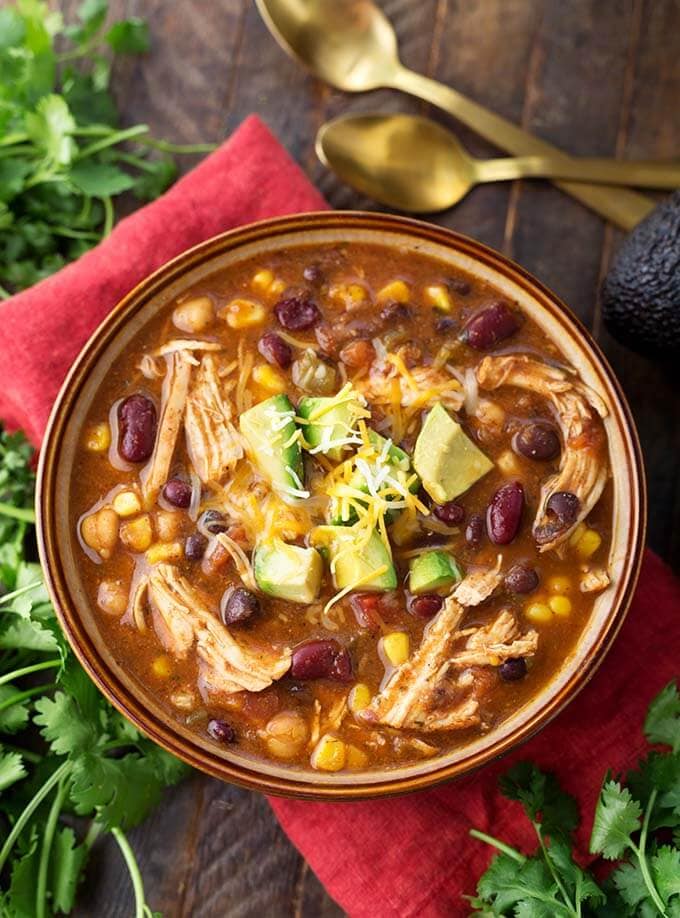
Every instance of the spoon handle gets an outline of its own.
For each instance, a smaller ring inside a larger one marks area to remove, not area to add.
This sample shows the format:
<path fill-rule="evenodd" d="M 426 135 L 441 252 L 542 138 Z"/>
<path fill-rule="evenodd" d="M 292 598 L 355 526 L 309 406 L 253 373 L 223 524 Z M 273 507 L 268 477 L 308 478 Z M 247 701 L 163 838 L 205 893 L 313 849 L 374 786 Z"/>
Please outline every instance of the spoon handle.
<path fill-rule="evenodd" d="M 572 165 L 573 160 L 557 148 L 533 135 L 454 90 L 436 81 L 402 67 L 398 67 L 389 83 L 390 87 L 404 91 L 433 104 L 449 113 L 493 144 L 513 154 L 546 154 Z M 595 185 L 556 181 L 560 188 L 590 208 L 624 229 L 630 230 L 654 208 L 655 201 L 637 193 L 625 190 L 614 190 Z"/>
<path fill-rule="evenodd" d="M 501 181 L 527 177 L 537 177 L 598 183 L 604 185 L 620 185 L 674 190 L 680 188 L 680 162 L 634 161 L 620 161 L 604 158 L 591 158 L 581 157 L 569 160 L 551 155 L 531 155 L 485 160 L 475 160 L 478 181 L 483 182 Z"/>

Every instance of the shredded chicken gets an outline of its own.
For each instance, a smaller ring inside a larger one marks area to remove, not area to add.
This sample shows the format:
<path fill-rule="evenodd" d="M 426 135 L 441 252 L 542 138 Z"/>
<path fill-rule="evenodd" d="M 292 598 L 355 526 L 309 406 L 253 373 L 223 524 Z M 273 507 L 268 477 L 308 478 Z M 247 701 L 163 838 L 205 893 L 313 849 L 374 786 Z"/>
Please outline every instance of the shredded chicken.
<path fill-rule="evenodd" d="M 467 607 L 478 604 L 489 598 L 501 581 L 499 569 L 470 574 L 461 582 L 425 631 L 421 644 L 412 658 L 396 668 L 369 707 L 359 713 L 358 717 L 368 723 L 382 723 L 393 727 L 431 731 L 466 728 L 480 723 L 480 694 L 484 682 L 469 667 L 495 665 L 511 656 L 530 655 L 535 651 L 537 639 L 534 631 L 521 637 L 514 617 L 503 611 L 491 625 L 461 631 L 460 626 Z"/>
<path fill-rule="evenodd" d="M 402 407 L 407 408 L 414 406 L 425 408 L 438 401 L 451 410 L 457 411 L 462 407 L 465 397 L 459 382 L 447 372 L 427 366 L 414 367 L 405 374 L 399 372 L 394 364 L 375 361 L 367 378 L 355 380 L 354 385 L 366 398 L 370 403 L 378 405 L 389 405 L 393 403 L 393 385 L 399 386 L 399 400 Z M 394 355 L 387 355 L 388 359 Z"/>
<path fill-rule="evenodd" d="M 162 486 L 168 478 L 171 464 L 185 408 L 192 370 L 195 360 L 188 352 L 178 351 L 166 356 L 167 369 L 163 385 L 160 418 L 152 457 L 140 476 L 143 496 L 147 505 L 152 504 Z"/>
<path fill-rule="evenodd" d="M 209 609 L 203 596 L 169 564 L 160 564 L 148 576 L 148 592 L 155 630 L 164 648 L 179 659 L 184 659 L 194 644 L 199 662 L 200 686 L 203 694 L 209 697 L 227 695 L 244 690 L 254 692 L 263 690 L 285 674 L 290 666 L 291 654 L 288 648 L 263 648 L 234 639 L 226 627 Z"/>
<path fill-rule="evenodd" d="M 220 482 L 228 470 L 234 467 L 243 454 L 243 448 L 238 434 L 232 422 L 232 405 L 226 397 L 227 386 L 220 378 L 215 357 L 206 354 L 202 359 L 187 399 L 185 418 L 185 429 L 188 455 L 196 472 L 203 483 Z"/>
<path fill-rule="evenodd" d="M 506 385 L 526 389 L 549 399 L 553 407 L 562 433 L 563 445 L 559 471 L 547 479 L 542 486 L 539 508 L 533 526 L 533 534 L 541 552 L 555 548 L 566 540 L 574 529 L 588 514 L 600 498 L 609 474 L 603 435 L 598 419 L 606 417 L 609 411 L 600 396 L 565 370 L 524 355 L 494 356 L 484 357 L 477 369 L 477 379 L 482 389 L 491 390 Z M 552 495 L 559 492 L 569 492 L 578 498 L 578 513 L 569 523 L 562 521 L 546 507 Z"/>
<path fill-rule="evenodd" d="M 608 587 L 611 581 L 610 577 L 606 570 L 600 568 L 596 568 L 583 574 L 580 581 L 580 591 L 585 593 L 603 590 Z"/>

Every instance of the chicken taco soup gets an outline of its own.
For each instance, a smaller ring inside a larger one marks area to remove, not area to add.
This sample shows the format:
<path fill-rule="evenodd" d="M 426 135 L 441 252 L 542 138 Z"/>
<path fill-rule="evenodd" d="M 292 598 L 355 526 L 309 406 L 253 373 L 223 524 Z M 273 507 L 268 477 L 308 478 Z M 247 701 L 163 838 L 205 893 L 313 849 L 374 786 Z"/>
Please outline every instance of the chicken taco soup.
<path fill-rule="evenodd" d="M 568 365 L 559 348 L 519 307 L 483 280 L 457 271 L 429 256 L 364 243 L 291 248 L 237 263 L 200 281 L 159 312 L 127 345 L 93 399 L 81 436 L 71 481 L 72 533 L 84 585 L 106 643 L 170 716 L 209 741 L 244 754 L 322 773 L 405 766 L 446 753 L 496 728 L 541 692 L 577 644 L 599 593 L 608 587 L 612 500 L 604 402 Z"/>

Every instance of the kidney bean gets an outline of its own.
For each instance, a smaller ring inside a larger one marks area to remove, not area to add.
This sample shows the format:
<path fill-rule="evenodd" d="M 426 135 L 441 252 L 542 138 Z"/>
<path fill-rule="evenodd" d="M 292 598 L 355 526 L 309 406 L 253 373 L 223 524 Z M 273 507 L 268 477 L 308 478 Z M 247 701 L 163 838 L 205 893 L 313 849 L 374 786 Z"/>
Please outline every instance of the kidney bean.
<path fill-rule="evenodd" d="M 148 398 L 138 393 L 130 396 L 120 403 L 118 410 L 119 438 L 118 445 L 118 451 L 121 457 L 129 462 L 138 463 L 148 460 L 153 451 L 156 433 L 157 421 L 156 409 L 153 402 Z"/>
<path fill-rule="evenodd" d="M 504 681 L 511 682 L 517 681 L 525 677 L 527 673 L 527 667 L 525 659 L 521 656 L 516 658 L 510 658 L 503 662 L 499 668 L 499 674 Z"/>
<path fill-rule="evenodd" d="M 185 509 L 190 506 L 192 493 L 192 488 L 189 483 L 179 478 L 172 478 L 167 481 L 162 490 L 162 495 L 168 503 L 178 508 Z"/>
<path fill-rule="evenodd" d="M 487 511 L 486 523 L 488 535 L 492 542 L 503 545 L 508 544 L 513 541 L 519 529 L 524 505 L 524 492 L 521 484 L 517 481 L 507 483 L 497 490 L 490 501 Z"/>
<path fill-rule="evenodd" d="M 473 515 L 470 519 L 466 528 L 465 535 L 466 542 L 475 548 L 481 544 L 484 534 L 485 525 L 483 517 L 479 515 Z"/>
<path fill-rule="evenodd" d="M 556 457 L 560 452 L 561 446 L 559 437 L 553 425 L 546 421 L 536 420 L 525 424 L 514 436 L 512 442 L 513 450 L 524 457 L 540 461 L 547 461 Z"/>
<path fill-rule="evenodd" d="M 280 336 L 273 332 L 268 332 L 258 341 L 258 350 L 263 357 L 272 365 L 277 365 L 284 369 L 288 368 L 292 361 L 292 348 Z"/>
<path fill-rule="evenodd" d="M 229 589 L 223 594 L 220 605 L 220 614 L 225 625 L 233 625 L 242 623 L 260 612 L 260 603 L 258 597 L 252 592 L 244 588 Z"/>
<path fill-rule="evenodd" d="M 235 742 L 236 738 L 236 734 L 234 729 L 230 724 L 223 720 L 219 719 L 212 719 L 208 722 L 207 731 L 210 737 L 215 740 L 222 743 L 229 744 Z"/>
<path fill-rule="evenodd" d="M 184 548 L 185 556 L 189 561 L 200 561 L 204 556 L 208 541 L 201 533 L 194 533 L 185 540 Z"/>
<path fill-rule="evenodd" d="M 273 309 L 280 324 L 285 328 L 292 331 L 308 329 L 318 323 L 321 319 L 321 313 L 315 302 L 309 297 L 303 294 L 298 294 L 279 300 Z"/>
<path fill-rule="evenodd" d="M 409 606 L 409 612 L 419 618 L 428 619 L 433 617 L 441 608 L 443 604 L 443 598 L 436 594 L 425 594 L 411 598 Z"/>
<path fill-rule="evenodd" d="M 326 640 L 311 640 L 297 646 L 293 651 L 290 672 L 291 678 L 302 681 L 326 678 L 341 682 L 348 681 L 352 676 L 352 664 L 348 650 L 332 639 Z"/>
<path fill-rule="evenodd" d="M 514 593 L 521 594 L 525 594 L 533 592 L 537 587 L 539 583 L 539 578 L 537 573 L 534 569 L 522 564 L 516 564 L 505 574 L 504 583 L 507 589 Z"/>
<path fill-rule="evenodd" d="M 465 518 L 465 511 L 461 504 L 454 501 L 450 501 L 444 504 L 436 505 L 431 509 L 436 518 L 447 525 L 454 526 L 461 524 Z"/>
<path fill-rule="evenodd" d="M 492 305 L 475 313 L 468 321 L 461 332 L 460 339 L 476 350 L 488 350 L 494 347 L 501 341 L 509 337 L 519 329 L 519 322 L 516 316 L 504 301 L 498 301 Z"/>

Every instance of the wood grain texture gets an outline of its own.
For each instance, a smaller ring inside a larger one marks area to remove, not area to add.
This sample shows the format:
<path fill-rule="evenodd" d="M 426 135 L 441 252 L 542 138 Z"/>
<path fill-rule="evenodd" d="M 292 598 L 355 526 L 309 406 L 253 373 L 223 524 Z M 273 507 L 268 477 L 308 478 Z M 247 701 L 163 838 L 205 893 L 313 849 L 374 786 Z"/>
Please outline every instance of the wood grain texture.
<path fill-rule="evenodd" d="M 408 66 L 442 80 L 574 154 L 662 157 L 677 156 L 680 143 L 677 101 L 680 96 L 680 4 L 675 0 L 479 0 L 380 0 L 399 36 L 402 58 Z M 156 135 L 184 142 L 219 141 L 253 110 L 264 118 L 334 207 L 377 209 L 377 205 L 348 189 L 318 163 L 313 150 L 314 133 L 325 119 L 350 111 L 399 111 L 425 113 L 454 128 L 475 155 L 498 155 L 493 147 L 417 100 L 386 90 L 351 97 L 319 84 L 278 49 L 249 0 L 111 0 L 112 15 L 142 15 L 150 21 L 154 45 L 149 56 L 119 62 L 115 71 L 115 89 L 125 123 L 148 121 Z M 632 354 L 614 343 L 603 328 L 597 304 L 597 290 L 621 236 L 547 182 L 520 182 L 476 188 L 457 208 L 435 220 L 505 251 L 554 288 L 592 329 L 619 374 L 638 421 L 650 479 L 650 541 L 664 557 L 680 569 L 680 472 L 680 407 L 678 372 Z M 149 903 L 169 918 L 285 918 L 334 918 L 342 914 L 280 831 L 264 798 L 197 775 L 170 793 L 146 823 L 130 834 L 145 878 Z M 115 843 L 106 839 L 97 845 L 79 901 L 78 915 L 117 918 L 131 914 L 132 893 Z M 71 15 L 79 0 L 53 3 Z M 180 165 L 186 171 L 194 162 L 186 158 Z"/>

